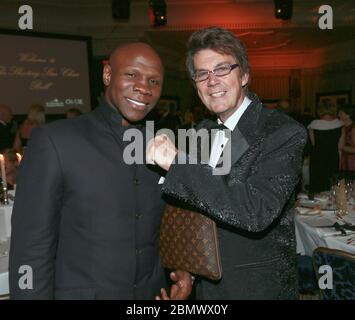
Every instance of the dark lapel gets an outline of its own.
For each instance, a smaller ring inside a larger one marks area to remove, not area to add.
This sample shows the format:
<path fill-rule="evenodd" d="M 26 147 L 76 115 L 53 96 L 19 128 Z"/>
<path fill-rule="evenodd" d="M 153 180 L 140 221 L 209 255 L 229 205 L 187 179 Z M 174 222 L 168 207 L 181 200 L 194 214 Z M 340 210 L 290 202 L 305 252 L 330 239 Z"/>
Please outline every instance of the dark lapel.
<path fill-rule="evenodd" d="M 230 147 L 229 146 L 228 144 L 232 143 L 231 148 L 231 165 L 235 164 L 244 153 L 248 150 L 249 146 L 248 142 L 247 141 L 241 132 L 238 128 L 238 126 L 236 126 L 232 133 L 231 138 L 228 142 L 226 148 Z"/>
<path fill-rule="evenodd" d="M 201 150 L 209 150 L 209 154 L 211 152 L 212 144 L 216 134 L 216 131 L 211 129 L 214 129 L 216 126 L 216 122 L 212 120 L 208 119 L 206 119 L 202 121 L 197 125 L 196 130 L 205 129 L 209 132 L 209 136 L 208 139 L 202 139 L 201 144 Z"/>
<path fill-rule="evenodd" d="M 237 125 L 231 134 L 231 138 L 228 143 L 232 143 L 231 152 L 231 165 L 235 164 L 240 158 L 248 149 L 254 138 L 257 133 L 257 126 L 260 113 L 262 109 L 262 105 L 258 98 L 255 94 L 251 94 L 249 97 L 252 101 L 241 117 Z M 197 128 L 205 128 L 209 130 L 215 126 L 215 122 L 211 120 L 206 119 L 199 124 Z M 230 146 L 227 145 L 226 148 Z"/>
<path fill-rule="evenodd" d="M 258 122 L 262 107 L 261 103 L 256 96 L 250 96 L 253 100 L 243 114 L 233 132 L 230 141 L 232 143 L 231 154 L 231 165 L 235 164 L 240 158 L 249 148 L 254 139 L 257 134 L 258 126 Z"/>

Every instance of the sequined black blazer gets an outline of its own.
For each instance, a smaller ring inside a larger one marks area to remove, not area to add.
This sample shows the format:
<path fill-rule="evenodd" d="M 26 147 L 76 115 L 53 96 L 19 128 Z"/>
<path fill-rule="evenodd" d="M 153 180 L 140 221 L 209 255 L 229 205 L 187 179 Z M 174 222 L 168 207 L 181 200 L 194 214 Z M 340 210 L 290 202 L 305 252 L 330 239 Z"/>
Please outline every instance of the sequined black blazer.
<path fill-rule="evenodd" d="M 306 142 L 306 131 L 300 124 L 281 112 L 264 108 L 258 98 L 253 94 L 252 102 L 242 116 L 231 136 L 231 171 L 225 176 L 212 175 L 212 168 L 205 164 L 173 164 L 166 176 L 163 191 L 167 196 L 176 199 L 182 203 L 190 205 L 211 217 L 217 222 L 219 235 L 223 277 L 219 282 L 211 282 L 202 279 L 197 289 L 197 298 L 202 299 L 284 299 L 295 298 L 297 293 L 295 234 L 293 216 L 293 194 L 301 172 L 303 148 Z M 202 122 L 200 128 L 211 126 L 206 122 Z"/>

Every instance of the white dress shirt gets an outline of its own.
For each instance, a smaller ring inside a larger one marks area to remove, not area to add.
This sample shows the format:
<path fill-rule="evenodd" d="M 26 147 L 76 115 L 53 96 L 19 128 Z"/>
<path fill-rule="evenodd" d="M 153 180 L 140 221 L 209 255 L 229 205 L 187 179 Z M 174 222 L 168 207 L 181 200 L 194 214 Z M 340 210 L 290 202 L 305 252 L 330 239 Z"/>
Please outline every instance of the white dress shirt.
<path fill-rule="evenodd" d="M 212 145 L 209 164 L 211 167 L 215 168 L 218 162 L 223 150 L 225 146 L 228 141 L 228 137 L 225 136 L 224 130 L 219 130 L 215 135 Z M 216 119 L 219 124 L 224 124 L 229 130 L 233 131 L 240 119 L 243 114 L 249 105 L 250 105 L 251 101 L 248 97 L 245 97 L 242 103 L 238 109 L 223 123 L 220 119 Z"/>

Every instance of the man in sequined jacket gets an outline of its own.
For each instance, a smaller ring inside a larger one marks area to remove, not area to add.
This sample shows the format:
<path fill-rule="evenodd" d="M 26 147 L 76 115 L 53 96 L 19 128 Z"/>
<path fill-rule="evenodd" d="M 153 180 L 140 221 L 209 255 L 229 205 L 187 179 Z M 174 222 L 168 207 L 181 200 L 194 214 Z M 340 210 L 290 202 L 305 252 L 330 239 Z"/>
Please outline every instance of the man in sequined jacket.
<path fill-rule="evenodd" d="M 229 129 L 230 135 L 228 139 L 225 130 L 219 131 L 212 143 L 209 163 L 191 164 L 187 155 L 187 164 L 179 164 L 178 157 L 182 155 L 164 135 L 158 136 L 148 144 L 147 160 L 158 165 L 168 171 L 162 191 L 167 195 L 191 205 L 216 221 L 218 229 L 223 277 L 217 282 L 201 279 L 197 285 L 197 299 L 292 299 L 297 298 L 296 252 L 292 196 L 301 171 L 303 149 L 306 142 L 306 133 L 303 127 L 285 114 L 264 108 L 255 94 L 247 94 L 247 86 L 249 79 L 249 67 L 247 55 L 244 47 L 233 33 L 223 29 L 212 27 L 195 32 L 189 39 L 187 65 L 200 98 L 207 108 L 216 114 L 219 122 Z M 230 146 L 230 170 L 225 174 L 215 174 L 222 151 Z M 206 120 L 200 123 L 199 128 L 212 128 L 216 124 Z"/>

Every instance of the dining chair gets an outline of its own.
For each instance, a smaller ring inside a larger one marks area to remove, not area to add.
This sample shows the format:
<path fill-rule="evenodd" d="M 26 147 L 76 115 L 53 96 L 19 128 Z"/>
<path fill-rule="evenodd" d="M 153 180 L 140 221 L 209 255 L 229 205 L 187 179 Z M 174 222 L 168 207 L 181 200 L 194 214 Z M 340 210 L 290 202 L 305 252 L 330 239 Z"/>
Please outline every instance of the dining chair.
<path fill-rule="evenodd" d="M 312 258 L 312 257 L 305 255 L 297 255 L 297 269 L 298 275 L 299 293 L 302 295 L 314 295 L 318 294 L 318 282 L 314 273 Z"/>
<path fill-rule="evenodd" d="M 319 289 L 324 300 L 355 300 L 355 255 L 339 250 L 320 247 L 313 252 L 313 267 L 319 284 L 320 278 L 326 276 L 326 273 L 320 273 L 320 266 L 330 266 L 332 273 L 332 289 Z"/>

